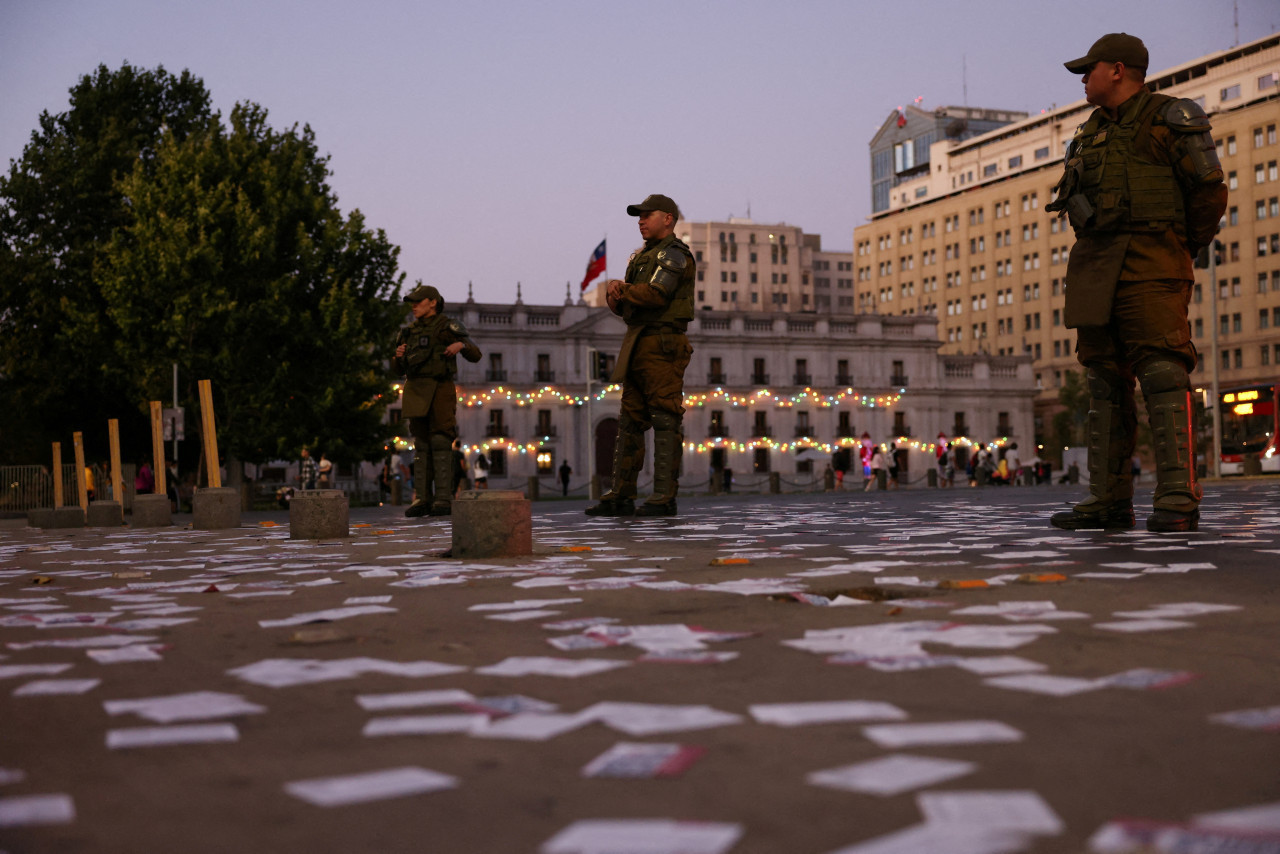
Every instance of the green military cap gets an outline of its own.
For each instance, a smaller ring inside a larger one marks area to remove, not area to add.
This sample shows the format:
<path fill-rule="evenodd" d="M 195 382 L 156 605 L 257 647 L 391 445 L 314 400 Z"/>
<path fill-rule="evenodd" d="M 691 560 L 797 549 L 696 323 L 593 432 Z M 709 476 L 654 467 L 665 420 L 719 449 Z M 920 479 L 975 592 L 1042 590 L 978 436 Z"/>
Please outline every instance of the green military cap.
<path fill-rule="evenodd" d="M 1095 42 L 1084 57 L 1064 63 L 1067 70 L 1075 74 L 1083 74 L 1093 64 L 1099 62 L 1118 62 L 1130 67 L 1144 71 L 1148 68 L 1149 58 L 1147 49 L 1140 38 L 1124 33 L 1112 33 L 1103 36 Z"/>
<path fill-rule="evenodd" d="M 435 287 L 424 285 L 420 283 L 405 296 L 402 300 L 407 303 L 415 304 L 423 300 L 429 299 L 439 302 L 443 302 L 440 293 Z"/>
<path fill-rule="evenodd" d="M 680 216 L 679 208 L 670 197 L 658 194 L 650 194 L 642 203 L 627 206 L 627 215 L 632 216 L 637 216 L 650 211 L 656 210 L 671 214 L 678 220 Z"/>

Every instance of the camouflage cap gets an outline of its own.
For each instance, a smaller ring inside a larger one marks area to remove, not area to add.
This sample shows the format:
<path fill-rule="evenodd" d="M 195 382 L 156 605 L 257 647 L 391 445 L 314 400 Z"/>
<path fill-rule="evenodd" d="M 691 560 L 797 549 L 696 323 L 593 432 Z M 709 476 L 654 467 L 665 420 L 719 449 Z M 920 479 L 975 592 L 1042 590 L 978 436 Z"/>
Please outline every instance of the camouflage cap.
<path fill-rule="evenodd" d="M 628 216 L 637 216 L 650 211 L 656 210 L 671 214 L 678 220 L 681 216 L 679 208 L 670 197 L 658 194 L 651 194 L 641 203 L 627 206 L 627 212 Z"/>
<path fill-rule="evenodd" d="M 407 303 L 415 304 L 426 299 L 434 300 L 438 302 L 443 302 L 442 298 L 438 290 L 432 286 L 423 285 L 419 282 L 417 286 L 404 296 L 403 301 Z"/>
<path fill-rule="evenodd" d="M 1097 62 L 1119 62 L 1129 67 L 1146 71 L 1149 61 L 1148 52 L 1142 40 L 1137 37 L 1124 33 L 1112 33 L 1103 36 L 1095 42 L 1084 57 L 1064 63 L 1067 70 L 1075 74 L 1083 74 L 1092 65 Z"/>

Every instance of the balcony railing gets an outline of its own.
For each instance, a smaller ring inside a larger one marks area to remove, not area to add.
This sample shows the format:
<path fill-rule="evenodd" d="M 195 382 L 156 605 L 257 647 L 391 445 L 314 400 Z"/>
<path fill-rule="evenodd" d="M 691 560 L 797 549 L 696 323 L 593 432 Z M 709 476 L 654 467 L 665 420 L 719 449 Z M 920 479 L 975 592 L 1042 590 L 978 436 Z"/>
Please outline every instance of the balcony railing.
<path fill-rule="evenodd" d="M 729 432 L 726 426 L 721 424 L 710 424 L 708 431 L 708 435 L 713 438 L 729 438 Z"/>
<path fill-rule="evenodd" d="M 505 424 L 489 424 L 486 428 L 486 437 L 493 438 L 505 438 L 509 436 L 509 431 Z"/>
<path fill-rule="evenodd" d="M 968 436 L 971 432 L 969 425 L 965 424 L 954 424 L 952 428 L 952 436 Z"/>
<path fill-rule="evenodd" d="M 794 374 L 794 384 L 798 386 L 812 386 L 812 375 L 808 373 L 800 373 L 798 372 Z"/>
<path fill-rule="evenodd" d="M 752 438 L 767 438 L 772 436 L 772 431 L 769 425 L 755 424 L 752 429 Z"/>
<path fill-rule="evenodd" d="M 485 377 L 487 382 L 505 382 L 507 379 L 507 370 L 486 370 Z"/>
<path fill-rule="evenodd" d="M 904 388 L 908 386 L 908 377 L 904 374 L 893 374 L 890 379 L 890 384 L 895 387 Z"/>
<path fill-rule="evenodd" d="M 711 385 L 722 385 L 726 383 L 726 375 L 723 373 L 708 373 L 707 378 L 707 383 Z"/>
<path fill-rule="evenodd" d="M 759 385 L 768 385 L 770 381 L 770 378 L 768 374 L 760 373 L 753 373 L 752 378 L 752 383 Z"/>
<path fill-rule="evenodd" d="M 813 434 L 813 429 L 811 425 L 804 424 L 806 425 L 796 425 L 794 429 L 794 438 L 800 438 L 811 437 Z"/>
<path fill-rule="evenodd" d="M 557 428 L 553 425 L 540 425 L 535 428 L 533 436 L 535 438 L 553 438 L 557 436 Z"/>
<path fill-rule="evenodd" d="M 540 370 L 535 370 L 535 381 L 540 383 L 545 382 L 555 382 L 555 371 L 551 370 Z"/>
<path fill-rule="evenodd" d="M 854 385 L 854 379 L 852 375 L 848 374 L 837 374 L 835 378 L 835 385 L 848 387 Z"/>

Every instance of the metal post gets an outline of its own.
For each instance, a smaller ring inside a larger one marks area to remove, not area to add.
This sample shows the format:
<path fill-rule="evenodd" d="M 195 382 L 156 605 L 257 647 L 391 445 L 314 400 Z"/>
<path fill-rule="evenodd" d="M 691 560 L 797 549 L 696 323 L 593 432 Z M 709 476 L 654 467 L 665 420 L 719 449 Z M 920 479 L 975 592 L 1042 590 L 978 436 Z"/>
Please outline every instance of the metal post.
<path fill-rule="evenodd" d="M 1209 249 L 1209 268 L 1211 291 L 1211 346 L 1212 350 L 1211 365 L 1211 396 L 1210 403 L 1212 410 L 1211 462 L 1208 470 L 1214 478 L 1220 477 L 1221 455 L 1220 395 L 1219 386 L 1218 315 L 1218 284 L 1216 274 L 1216 239 Z"/>
<path fill-rule="evenodd" d="M 173 363 L 173 407 L 176 412 L 178 406 L 178 367 L 177 363 Z M 173 443 L 172 458 L 176 467 L 178 460 L 178 442 L 176 416 L 173 428 Z"/>
<path fill-rule="evenodd" d="M 598 498 L 594 473 L 594 434 L 592 414 L 592 388 L 593 384 L 592 375 L 597 365 L 598 354 L 596 349 L 588 347 L 587 352 L 586 391 L 586 446 L 587 450 L 585 467 L 588 485 L 588 499 Z"/>

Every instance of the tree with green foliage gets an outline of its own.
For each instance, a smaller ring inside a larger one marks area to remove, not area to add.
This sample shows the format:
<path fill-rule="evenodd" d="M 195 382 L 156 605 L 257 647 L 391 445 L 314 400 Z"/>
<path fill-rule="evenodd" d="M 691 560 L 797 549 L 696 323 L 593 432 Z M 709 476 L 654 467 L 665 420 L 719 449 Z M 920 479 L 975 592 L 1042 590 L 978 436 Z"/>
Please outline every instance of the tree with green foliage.
<path fill-rule="evenodd" d="M 232 109 L 228 128 L 215 121 L 202 133 L 162 138 L 150 166 L 137 168 L 119 184 L 131 207 L 132 221 L 115 231 L 97 270 L 109 318 L 119 333 L 113 348 L 118 362 L 130 365 L 141 397 L 159 395 L 167 385 L 171 362 L 189 379 L 188 400 L 198 379 L 212 379 L 220 447 L 233 459 L 260 462 L 294 456 L 303 444 L 319 447 L 338 463 L 378 457 L 388 432 L 381 422 L 391 384 L 383 359 L 405 310 L 395 299 L 403 274 L 397 274 L 397 250 L 380 230 L 370 232 L 358 210 L 343 218 L 328 184 L 328 158 L 319 155 L 310 127 L 273 131 L 261 106 L 242 104 Z"/>
<path fill-rule="evenodd" d="M 265 109 L 249 103 L 236 106 L 226 128 L 197 77 L 124 67 L 114 72 L 102 67 L 75 86 L 67 113 L 41 116 L 40 128 L 0 186 L 0 406 L 6 414 L 0 432 L 0 458 L 28 462 L 46 456 L 49 442 L 83 429 L 93 457 L 105 452 L 105 420 L 120 417 L 126 456 L 149 449 L 146 400 L 168 400 L 173 363 L 186 380 L 187 423 L 198 431 L 196 380 L 213 380 L 220 449 L 231 458 L 255 462 L 293 456 L 304 443 L 317 446 L 339 463 L 379 455 L 387 429 L 380 423 L 392 386 L 382 358 L 400 320 L 398 252 L 381 230 L 371 231 L 358 211 L 343 217 L 328 183 L 328 158 L 319 154 L 310 127 L 272 130 Z"/>
<path fill-rule="evenodd" d="M 132 212 L 117 183 L 122 176 L 150 170 L 161 137 L 180 140 L 207 127 L 211 119 L 209 95 L 201 81 L 187 72 L 175 77 L 163 69 L 141 70 L 125 64 L 116 72 L 101 66 L 70 89 L 70 109 L 58 114 L 42 113 L 20 160 L 11 161 L 7 175 L 0 176 L 0 412 L 0 460 L 28 462 L 47 458 L 50 441 L 69 441 L 72 430 L 84 430 L 91 457 L 105 456 L 107 418 L 133 419 L 127 437 L 146 423 L 136 406 L 121 407 L 131 388 L 126 372 L 114 362 L 113 329 L 105 315 L 106 305 L 93 274 L 114 231 L 128 222 Z"/>

